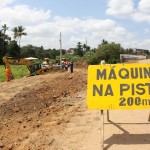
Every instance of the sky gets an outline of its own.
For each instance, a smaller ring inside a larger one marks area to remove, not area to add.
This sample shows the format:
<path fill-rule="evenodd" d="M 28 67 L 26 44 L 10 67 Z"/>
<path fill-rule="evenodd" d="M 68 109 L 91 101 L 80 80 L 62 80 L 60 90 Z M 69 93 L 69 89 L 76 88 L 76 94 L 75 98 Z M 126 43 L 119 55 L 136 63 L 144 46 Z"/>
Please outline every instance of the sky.
<path fill-rule="evenodd" d="M 59 40 L 61 31 L 62 37 L 62 48 L 67 49 L 76 47 L 78 41 L 82 43 L 82 44 L 86 44 L 92 48 L 97 48 L 100 43 L 104 39 L 110 42 L 120 43 L 123 48 L 132 48 L 145 49 L 150 50 L 150 0 L 0 0 L 0 28 L 3 24 L 7 24 L 9 28 L 8 34 L 13 38 L 12 28 L 22 25 L 25 29 L 28 35 L 23 37 L 22 36 L 21 45 L 22 46 L 29 44 L 36 46 L 42 46 L 46 49 L 50 48 L 51 49 L 55 48 L 59 50 L 60 46 Z"/>

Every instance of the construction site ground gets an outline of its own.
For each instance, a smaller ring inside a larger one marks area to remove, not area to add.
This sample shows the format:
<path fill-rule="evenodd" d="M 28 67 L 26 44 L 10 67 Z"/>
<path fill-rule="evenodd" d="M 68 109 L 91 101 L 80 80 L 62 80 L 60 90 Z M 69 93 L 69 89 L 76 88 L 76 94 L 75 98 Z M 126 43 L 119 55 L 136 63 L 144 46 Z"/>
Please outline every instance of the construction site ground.
<path fill-rule="evenodd" d="M 14 80 L 7 82 L 0 83 L 0 150 L 73 150 L 101 150 L 101 142 L 102 138 L 101 133 L 102 133 L 100 119 L 100 110 L 88 110 L 86 104 L 87 78 L 87 67 L 82 67 L 79 69 L 75 68 L 74 73 L 66 72 L 62 71 L 54 72 L 44 75 L 23 78 Z M 105 110 L 104 113 L 104 149 L 115 150 L 150 150 L 150 122 L 148 122 L 149 110 L 110 110 L 110 122 L 107 121 Z"/>

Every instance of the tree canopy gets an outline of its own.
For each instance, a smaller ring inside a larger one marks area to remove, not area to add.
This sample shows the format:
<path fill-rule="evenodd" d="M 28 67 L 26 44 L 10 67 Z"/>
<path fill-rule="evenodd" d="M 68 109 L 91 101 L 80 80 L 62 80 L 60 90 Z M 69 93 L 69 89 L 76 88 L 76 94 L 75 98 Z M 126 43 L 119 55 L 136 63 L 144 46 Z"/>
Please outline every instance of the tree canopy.
<path fill-rule="evenodd" d="M 104 60 L 108 63 L 113 64 L 111 63 L 116 63 L 120 62 L 120 54 L 124 53 L 123 49 L 120 44 L 114 43 L 116 42 L 109 43 L 105 42 L 107 43 L 101 43 L 103 44 L 99 45 L 98 49 L 96 50 L 96 54 L 97 58 L 101 61 L 102 60 Z"/>

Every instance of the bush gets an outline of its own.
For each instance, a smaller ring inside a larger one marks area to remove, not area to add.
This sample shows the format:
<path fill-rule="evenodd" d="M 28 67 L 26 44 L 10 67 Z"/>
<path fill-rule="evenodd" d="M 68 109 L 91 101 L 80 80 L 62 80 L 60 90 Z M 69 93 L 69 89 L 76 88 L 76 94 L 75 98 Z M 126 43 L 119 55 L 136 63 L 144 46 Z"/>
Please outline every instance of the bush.
<path fill-rule="evenodd" d="M 112 43 L 104 44 L 99 46 L 96 52 L 96 56 L 101 60 L 105 60 L 107 63 L 114 64 L 120 62 L 120 54 L 124 53 L 123 52 L 123 49 L 120 44 L 117 44 L 113 42 Z"/>
<path fill-rule="evenodd" d="M 97 57 L 96 58 L 95 52 L 92 51 L 88 51 L 88 52 L 84 54 L 83 59 L 83 60 L 87 61 L 87 63 L 92 65 L 97 64 L 100 62 Z"/>

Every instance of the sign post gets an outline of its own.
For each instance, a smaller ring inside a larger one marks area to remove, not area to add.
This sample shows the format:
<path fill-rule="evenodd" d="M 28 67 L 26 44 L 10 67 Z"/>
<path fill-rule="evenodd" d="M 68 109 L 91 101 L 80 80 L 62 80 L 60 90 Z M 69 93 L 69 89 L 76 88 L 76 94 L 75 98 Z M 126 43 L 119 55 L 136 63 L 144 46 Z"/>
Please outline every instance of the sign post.
<path fill-rule="evenodd" d="M 103 124 L 104 120 L 104 117 L 103 110 L 107 110 L 107 119 L 109 122 L 109 110 L 123 110 L 146 109 L 150 109 L 150 64 L 113 64 L 111 65 L 90 65 L 88 68 L 88 76 L 87 97 L 87 101 L 88 109 L 93 110 L 101 110 L 101 117 L 102 141 L 101 145 L 102 149 L 103 150 L 104 130 Z M 149 115 L 149 119 L 150 121 L 150 117 Z"/>
<path fill-rule="evenodd" d="M 110 121 L 109 114 L 109 110 L 107 110 L 107 121 L 109 122 Z"/>
<path fill-rule="evenodd" d="M 101 150 L 105 149 L 104 148 L 104 112 L 105 111 L 101 110 L 101 119 L 100 117 L 101 125 Z"/>
<path fill-rule="evenodd" d="M 123 110 L 145 109 L 149 109 L 150 107 L 150 64 L 116 64 L 112 65 L 92 65 L 88 67 L 88 82 L 87 99 L 88 109 L 99 110 Z"/>

